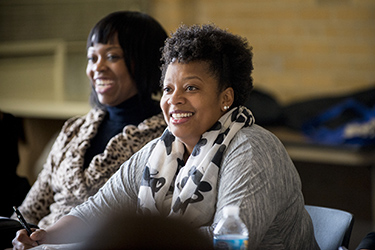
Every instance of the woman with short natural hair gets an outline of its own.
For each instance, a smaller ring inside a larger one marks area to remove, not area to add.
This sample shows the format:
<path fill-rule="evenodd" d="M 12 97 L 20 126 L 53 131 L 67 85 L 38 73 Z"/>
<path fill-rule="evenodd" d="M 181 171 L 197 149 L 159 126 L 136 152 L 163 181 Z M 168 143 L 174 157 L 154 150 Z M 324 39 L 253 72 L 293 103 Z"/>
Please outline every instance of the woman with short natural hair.
<path fill-rule="evenodd" d="M 257 125 L 250 110 L 242 106 L 252 87 L 252 52 L 245 39 L 211 25 L 195 26 L 190 27 L 182 26 L 167 40 L 163 52 L 163 93 L 160 103 L 168 127 L 160 138 L 152 141 L 131 157 L 97 194 L 84 203 L 77 207 L 51 227 L 45 230 L 38 230 L 29 237 L 25 236 L 25 231 L 19 231 L 18 236 L 14 241 L 15 249 L 39 243 L 59 243 L 85 240 L 90 241 L 90 228 L 94 228 L 110 214 L 121 211 L 146 215 L 150 214 L 183 220 L 212 239 L 213 229 L 223 215 L 223 208 L 228 205 L 240 206 L 240 216 L 249 230 L 249 249 L 319 249 L 315 237 L 311 219 L 305 209 L 299 176 L 291 160 L 282 144 L 273 134 Z"/>

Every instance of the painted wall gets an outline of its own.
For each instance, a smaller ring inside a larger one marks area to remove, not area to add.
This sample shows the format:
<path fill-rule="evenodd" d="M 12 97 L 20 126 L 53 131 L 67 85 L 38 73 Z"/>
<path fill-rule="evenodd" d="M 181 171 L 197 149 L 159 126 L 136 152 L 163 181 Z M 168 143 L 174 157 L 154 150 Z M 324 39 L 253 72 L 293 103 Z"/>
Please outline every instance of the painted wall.
<path fill-rule="evenodd" d="M 174 31 L 182 22 L 186 24 L 201 23 L 213 23 L 232 32 L 246 37 L 253 47 L 254 57 L 254 75 L 255 86 L 272 92 L 283 103 L 317 97 L 323 95 L 344 94 L 375 85 L 375 1 L 371 0 L 198 0 L 153 0 L 150 9 L 151 14 L 161 22 L 168 31 Z"/>

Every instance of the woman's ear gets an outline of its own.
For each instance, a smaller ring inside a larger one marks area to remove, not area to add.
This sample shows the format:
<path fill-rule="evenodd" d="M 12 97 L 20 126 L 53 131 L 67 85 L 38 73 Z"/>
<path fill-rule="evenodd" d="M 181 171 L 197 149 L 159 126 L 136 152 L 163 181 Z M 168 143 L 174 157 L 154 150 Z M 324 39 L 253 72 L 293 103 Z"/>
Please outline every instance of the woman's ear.
<path fill-rule="evenodd" d="M 234 100 L 234 91 L 232 87 L 227 87 L 221 94 L 221 110 L 224 112 L 226 112 L 230 107 L 233 104 Z"/>

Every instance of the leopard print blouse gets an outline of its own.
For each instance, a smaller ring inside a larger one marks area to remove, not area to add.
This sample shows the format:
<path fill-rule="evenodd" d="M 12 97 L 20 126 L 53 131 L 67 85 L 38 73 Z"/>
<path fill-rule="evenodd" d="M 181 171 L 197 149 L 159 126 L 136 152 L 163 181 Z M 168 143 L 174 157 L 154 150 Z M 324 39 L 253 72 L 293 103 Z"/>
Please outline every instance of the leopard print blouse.
<path fill-rule="evenodd" d="M 92 109 L 88 114 L 82 117 L 77 117 L 69 119 L 64 125 L 53 146 L 45 164 L 36 181 L 33 185 L 19 209 L 23 214 L 26 220 L 30 223 L 37 225 L 41 228 L 45 228 L 54 223 L 61 217 L 69 212 L 73 207 L 86 201 L 91 195 L 95 194 L 120 166 L 125 161 L 148 142 L 155 138 L 160 136 L 166 127 L 166 124 L 161 113 L 145 120 L 137 126 L 131 125 L 125 126 L 122 132 L 113 137 L 108 143 L 103 153 L 96 155 L 92 160 L 87 168 L 83 169 L 84 154 L 90 145 L 90 141 L 96 133 L 101 122 L 104 118 L 105 112 L 98 109 Z M 15 219 L 15 214 L 11 216 Z"/>

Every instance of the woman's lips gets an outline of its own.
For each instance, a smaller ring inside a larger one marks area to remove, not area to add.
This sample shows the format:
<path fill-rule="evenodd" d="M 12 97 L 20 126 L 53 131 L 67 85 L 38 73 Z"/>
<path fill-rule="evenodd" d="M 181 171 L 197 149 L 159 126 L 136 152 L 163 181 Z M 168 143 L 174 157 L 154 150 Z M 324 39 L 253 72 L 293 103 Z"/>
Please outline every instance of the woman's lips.
<path fill-rule="evenodd" d="M 173 112 L 170 114 L 171 118 L 171 122 L 174 124 L 180 124 L 185 122 L 189 120 L 193 115 L 193 113 L 191 112 Z"/>

